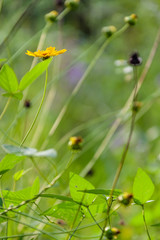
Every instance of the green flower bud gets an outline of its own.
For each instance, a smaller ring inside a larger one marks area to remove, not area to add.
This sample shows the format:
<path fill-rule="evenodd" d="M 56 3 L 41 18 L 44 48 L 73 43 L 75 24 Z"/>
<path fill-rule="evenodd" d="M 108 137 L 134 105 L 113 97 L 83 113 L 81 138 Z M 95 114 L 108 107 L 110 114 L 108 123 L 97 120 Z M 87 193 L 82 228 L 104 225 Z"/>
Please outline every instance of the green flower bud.
<path fill-rule="evenodd" d="M 80 0 L 66 0 L 65 2 L 65 6 L 68 8 L 73 9 L 77 8 L 79 6 Z"/>
<path fill-rule="evenodd" d="M 68 144 L 69 148 L 72 150 L 81 150 L 82 146 L 81 148 L 81 144 L 83 140 L 81 137 L 72 136 L 74 137 L 70 137 Z"/>
<path fill-rule="evenodd" d="M 54 10 L 50 12 L 45 15 L 46 22 L 47 21 L 48 21 L 52 23 L 56 21 L 58 14 L 58 12 Z"/>
<path fill-rule="evenodd" d="M 130 16 L 126 16 L 124 19 L 124 21 L 130 25 L 135 25 L 137 21 L 137 19 L 138 19 L 136 14 L 131 14 Z"/>
<path fill-rule="evenodd" d="M 133 101 L 132 111 L 137 113 L 141 108 L 142 106 L 142 102 L 136 101 L 134 103 Z"/>
<path fill-rule="evenodd" d="M 118 197 L 118 201 L 122 204 L 126 206 L 128 206 L 131 202 L 133 198 L 133 195 L 130 193 L 125 192 Z"/>
<path fill-rule="evenodd" d="M 107 239 L 112 240 L 113 239 L 117 239 L 118 234 L 120 234 L 120 230 L 119 229 L 114 227 L 112 228 L 107 227 L 106 229 L 105 227 L 105 234 L 107 238 Z"/>
<path fill-rule="evenodd" d="M 112 36 L 117 30 L 115 26 L 106 26 L 102 28 L 102 33 L 108 38 Z"/>

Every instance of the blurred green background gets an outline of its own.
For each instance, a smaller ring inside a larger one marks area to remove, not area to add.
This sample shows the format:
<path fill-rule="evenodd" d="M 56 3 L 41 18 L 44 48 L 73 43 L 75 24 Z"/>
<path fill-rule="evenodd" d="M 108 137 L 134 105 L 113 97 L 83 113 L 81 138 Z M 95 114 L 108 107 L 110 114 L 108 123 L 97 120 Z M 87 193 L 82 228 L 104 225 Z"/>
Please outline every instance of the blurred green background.
<path fill-rule="evenodd" d="M 117 115 L 129 97 L 134 85 L 131 71 L 127 64 L 123 66 L 116 66 L 115 61 L 121 59 L 128 61 L 130 54 L 137 50 L 144 62 L 138 69 L 138 76 L 142 72 L 154 42 L 160 23 L 160 0 L 137 0 L 133 1 L 121 0 L 81 0 L 78 8 L 66 15 L 62 21 L 53 24 L 48 33 L 43 49 L 50 46 L 54 46 L 58 49 L 65 48 L 69 51 L 62 56 L 55 58 L 49 70 L 49 76 L 48 93 L 53 101 L 49 107 L 49 112 L 44 123 L 42 113 L 25 145 L 41 149 L 51 127 L 70 94 L 103 42 L 101 28 L 106 25 L 115 25 L 119 30 L 124 24 L 124 17 L 134 13 L 138 15 L 138 22 L 119 37 L 112 41 L 96 64 L 69 106 L 65 115 L 55 133 L 49 140 L 45 148 L 55 148 L 59 154 L 54 164 L 62 170 L 70 155 L 67 145 L 69 137 L 73 135 L 83 136 L 83 149 L 70 168 L 64 175 L 56 189 L 61 194 L 68 186 L 68 172 L 71 170 L 79 174 L 92 158 L 111 126 Z M 160 158 L 159 152 L 160 146 L 160 89 L 160 73 L 159 62 L 160 54 L 158 49 L 150 69 L 137 98 L 144 103 L 141 112 L 138 114 L 134 133 L 123 171 L 117 187 L 125 191 L 132 192 L 133 179 L 139 166 L 149 174 L 156 186 L 155 202 L 148 204 L 148 223 L 155 223 L 160 219 L 159 206 L 159 194 Z M 41 31 L 45 24 L 44 15 L 54 9 L 60 12 L 64 9 L 63 1 L 40 0 L 36 1 L 10 0 L 1 1 L 0 26 L 0 52 L 1 58 L 7 58 L 10 65 L 15 71 L 19 79 L 29 70 L 33 59 L 25 54 L 26 50 L 35 51 L 38 43 Z M 44 80 L 44 74 L 29 89 L 25 98 L 31 100 L 32 108 L 25 110 L 22 102 L 19 106 L 18 100 L 13 100 L 0 125 L 1 143 L 13 144 L 13 140 L 19 143 L 32 121 L 39 105 L 43 90 Z M 96 188 L 110 188 L 128 135 L 130 120 L 127 114 L 126 116 L 107 147 L 86 177 Z M 120 213 L 120 219 L 124 219 L 125 225 L 122 230 L 123 236 L 119 239 L 146 239 L 142 220 L 139 216 L 139 208 L 134 206 L 130 209 L 124 209 Z M 42 167 L 44 174 L 48 175 L 48 165 L 41 160 L 37 160 Z M 157 239 L 158 230 L 150 228 L 153 239 Z M 17 21 L 31 2 L 34 2 L 20 21 Z M 25 175 L 24 187 L 34 180 Z M 0 110 L 2 112 L 6 99 L 1 96 Z M 48 95 L 42 111 L 43 112 L 49 103 Z M 4 184 L 8 188 L 9 173 Z M 25 163 L 25 167 L 29 167 L 31 163 Z M 42 127 L 41 135 L 37 136 Z M 1 156 L 5 155 L 2 148 Z M 31 177 L 34 170 L 29 173 Z M 9 182 L 12 186 L 12 178 Z"/>

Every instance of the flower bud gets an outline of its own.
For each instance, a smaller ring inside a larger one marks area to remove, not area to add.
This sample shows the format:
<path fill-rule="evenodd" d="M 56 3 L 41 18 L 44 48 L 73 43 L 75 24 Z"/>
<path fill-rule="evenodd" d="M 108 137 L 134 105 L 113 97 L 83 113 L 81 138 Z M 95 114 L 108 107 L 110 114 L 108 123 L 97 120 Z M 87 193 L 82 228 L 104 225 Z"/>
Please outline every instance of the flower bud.
<path fill-rule="evenodd" d="M 112 228 L 107 227 L 106 229 L 105 227 L 105 234 L 107 238 L 107 239 L 112 240 L 113 239 L 117 239 L 118 234 L 120 234 L 120 230 L 119 229 L 114 227 Z"/>
<path fill-rule="evenodd" d="M 77 8 L 79 6 L 80 0 L 66 0 L 65 2 L 65 6 L 68 8 L 73 9 Z"/>
<path fill-rule="evenodd" d="M 133 198 L 133 194 L 125 192 L 118 197 L 118 201 L 122 204 L 126 206 L 128 206 L 131 202 Z"/>
<path fill-rule="evenodd" d="M 142 106 L 142 102 L 136 101 L 134 103 L 133 101 L 132 111 L 136 112 L 136 113 L 140 110 Z"/>
<path fill-rule="evenodd" d="M 106 26 L 102 28 L 102 33 L 108 38 L 112 36 L 117 30 L 115 26 Z"/>
<path fill-rule="evenodd" d="M 72 150 L 81 150 L 81 144 L 83 140 L 81 137 L 73 136 L 74 137 L 70 137 L 68 144 L 69 148 Z"/>
<path fill-rule="evenodd" d="M 56 21 L 58 14 L 58 12 L 54 10 L 50 12 L 45 15 L 46 22 L 47 21 L 48 21 L 52 23 Z"/>
<path fill-rule="evenodd" d="M 132 25 L 132 26 L 136 24 L 137 20 L 138 19 L 136 14 L 131 14 L 130 16 L 126 16 L 124 19 L 124 21 L 130 25 Z"/>

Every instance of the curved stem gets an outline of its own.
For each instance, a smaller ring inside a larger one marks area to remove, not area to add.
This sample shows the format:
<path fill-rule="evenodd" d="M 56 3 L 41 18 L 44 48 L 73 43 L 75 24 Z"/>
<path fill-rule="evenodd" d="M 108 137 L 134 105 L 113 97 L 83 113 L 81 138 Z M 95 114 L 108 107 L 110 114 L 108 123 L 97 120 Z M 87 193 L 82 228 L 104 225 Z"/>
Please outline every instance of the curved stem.
<path fill-rule="evenodd" d="M 31 202 L 32 202 L 40 197 L 41 195 L 42 194 L 52 187 L 59 179 L 67 169 L 68 169 L 72 162 L 75 155 L 75 152 L 73 152 L 69 161 L 65 168 L 51 181 L 51 183 L 46 186 L 41 190 L 40 190 L 39 194 L 32 198 L 21 202 L 21 203 L 15 206 L 11 207 L 10 207 L 6 209 L 2 212 L 0 212 L 0 216 L 1 216 L 6 213 L 13 210 L 20 208 L 20 207 L 25 205 Z"/>
<path fill-rule="evenodd" d="M 11 98 L 12 97 L 9 97 L 7 102 L 0 116 L 0 121 L 2 119 L 9 105 Z"/>
<path fill-rule="evenodd" d="M 113 39 L 117 37 L 121 34 L 128 28 L 128 24 L 126 24 L 118 31 L 105 41 L 93 59 L 82 76 L 73 90 L 70 96 L 64 105 L 59 114 L 57 118 L 51 128 L 48 135 L 48 138 L 52 136 L 53 136 L 63 117 L 67 110 L 70 103 L 73 98 L 77 93 L 81 87 L 84 81 L 87 77 L 93 68 L 97 61 L 100 57 L 104 51 L 106 47 Z M 47 144 L 49 139 L 46 139 L 46 140 L 43 145 L 44 147 Z"/>
<path fill-rule="evenodd" d="M 124 165 L 125 160 L 127 155 L 131 140 L 134 128 L 136 115 L 136 111 L 133 111 L 132 109 L 132 114 L 131 125 L 129 134 L 128 139 L 123 151 L 120 163 L 116 172 L 112 187 L 111 192 L 109 196 L 107 212 L 107 217 L 103 228 L 102 233 L 100 237 L 100 240 L 102 240 L 103 239 L 104 231 L 107 225 L 109 219 L 110 222 L 109 216 L 112 204 L 112 201 L 113 193 L 119 179 L 122 169 Z M 137 71 L 136 67 L 133 68 L 135 69 L 134 73 L 135 86 L 134 89 L 132 104 L 133 102 L 133 105 L 136 100 L 137 87 L 138 83 L 137 75 Z"/>
<path fill-rule="evenodd" d="M 142 205 L 142 214 L 145 227 L 146 232 L 149 240 L 151 240 L 151 239 L 147 225 L 145 215 L 144 205 Z"/>
<path fill-rule="evenodd" d="M 129 109 L 130 108 L 135 90 L 133 90 L 129 97 L 124 106 L 121 110 L 116 119 L 113 123 L 110 129 L 107 133 L 105 137 L 98 148 L 93 157 L 86 166 L 81 172 L 80 175 L 83 177 L 85 177 L 87 173 L 95 164 L 99 158 L 106 148 L 117 129 L 120 125 L 123 119 L 123 118 Z M 148 57 L 145 65 L 138 82 L 137 89 L 137 94 L 142 85 L 150 68 L 158 48 L 160 40 L 160 28 L 159 28 L 157 33 L 152 47 Z"/>
<path fill-rule="evenodd" d="M 20 145 L 20 147 L 23 145 L 30 133 L 33 128 L 35 123 L 37 119 L 39 114 L 42 107 L 42 103 L 43 104 L 46 92 L 47 83 L 48 75 L 48 69 L 46 70 L 46 74 L 45 83 L 44 90 L 41 102 L 36 115 L 27 133 L 26 134 L 26 135 L 23 139 Z"/>

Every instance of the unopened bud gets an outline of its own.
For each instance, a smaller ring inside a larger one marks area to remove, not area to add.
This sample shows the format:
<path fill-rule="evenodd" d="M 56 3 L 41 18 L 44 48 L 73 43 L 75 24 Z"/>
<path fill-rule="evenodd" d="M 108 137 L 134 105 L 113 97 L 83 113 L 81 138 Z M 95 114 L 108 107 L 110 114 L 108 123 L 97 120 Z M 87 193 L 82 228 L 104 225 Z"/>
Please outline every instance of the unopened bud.
<path fill-rule="evenodd" d="M 126 16 L 124 19 L 124 21 L 130 25 L 132 25 L 132 26 L 136 24 L 138 18 L 136 14 L 131 14 L 130 16 Z"/>
<path fill-rule="evenodd" d="M 125 192 L 118 197 L 118 201 L 122 204 L 126 206 L 128 206 L 131 202 L 133 198 L 133 194 Z"/>
<path fill-rule="evenodd" d="M 69 148 L 72 150 L 81 150 L 82 147 L 81 146 L 83 139 L 81 137 L 73 136 L 74 137 L 70 137 L 68 144 Z"/>
<path fill-rule="evenodd" d="M 65 6 L 68 8 L 73 9 L 77 8 L 79 6 L 80 0 L 66 0 L 65 2 Z"/>
<path fill-rule="evenodd" d="M 112 36 L 117 30 L 115 26 L 106 26 L 102 28 L 102 33 L 108 38 Z"/>
<path fill-rule="evenodd" d="M 105 228 L 105 234 L 107 238 L 107 239 L 112 240 L 113 239 L 117 239 L 118 234 L 120 234 L 120 230 L 118 228 L 112 227 L 114 228 L 107 228 L 109 227 Z"/>
<path fill-rule="evenodd" d="M 45 15 L 46 22 L 47 21 L 52 22 L 52 23 L 56 21 L 58 14 L 58 12 L 54 10 L 50 12 Z"/>
<path fill-rule="evenodd" d="M 136 101 L 134 103 L 133 101 L 132 111 L 137 112 L 141 109 L 142 105 L 142 102 Z"/>

